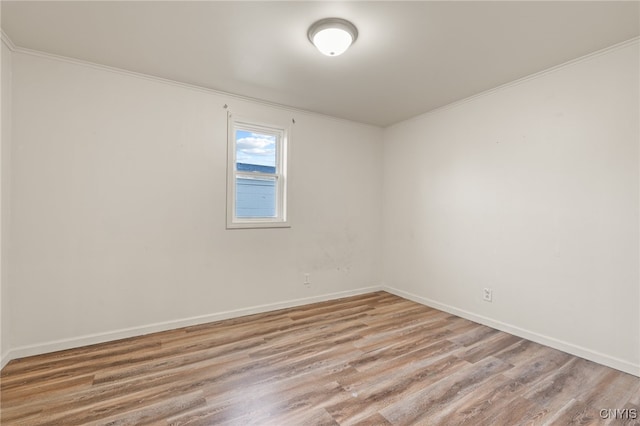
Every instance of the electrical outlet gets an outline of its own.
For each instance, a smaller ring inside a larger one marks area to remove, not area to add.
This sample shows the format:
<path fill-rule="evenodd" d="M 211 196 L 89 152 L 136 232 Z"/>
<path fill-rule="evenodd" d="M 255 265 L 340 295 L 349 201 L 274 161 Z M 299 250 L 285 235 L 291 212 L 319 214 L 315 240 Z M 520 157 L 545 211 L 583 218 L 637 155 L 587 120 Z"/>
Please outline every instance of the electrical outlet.
<path fill-rule="evenodd" d="M 492 302 L 492 289 L 488 288 L 484 288 L 483 291 L 483 300 L 488 302 Z"/>
<path fill-rule="evenodd" d="M 305 273 L 304 276 L 304 285 L 309 285 L 311 284 L 310 279 L 310 275 L 309 273 Z"/>

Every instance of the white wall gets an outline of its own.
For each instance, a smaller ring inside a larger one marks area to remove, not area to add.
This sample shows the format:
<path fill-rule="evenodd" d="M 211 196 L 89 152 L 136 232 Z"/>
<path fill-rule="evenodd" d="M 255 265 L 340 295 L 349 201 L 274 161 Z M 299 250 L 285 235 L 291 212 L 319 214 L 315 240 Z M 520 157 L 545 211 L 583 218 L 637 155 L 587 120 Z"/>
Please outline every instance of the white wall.
<path fill-rule="evenodd" d="M 8 284 L 8 257 L 9 253 L 8 246 L 10 208 L 9 197 L 10 191 L 11 126 L 11 63 L 12 55 L 11 51 L 4 43 L 0 42 L 0 110 L 0 139 L 0 259 L 0 368 L 7 361 L 8 343 L 8 299 L 5 295 Z"/>
<path fill-rule="evenodd" d="M 384 282 L 397 293 L 624 370 L 640 375 L 639 234 L 639 130 L 638 45 L 637 41 L 388 128 L 384 137 Z M 493 303 L 482 301 L 482 287 L 493 288 Z"/>
<path fill-rule="evenodd" d="M 14 357 L 283 306 L 345 295 L 380 287 L 381 172 L 382 130 L 309 113 L 286 110 L 161 81 L 16 51 L 13 56 L 13 98 L 12 219 L 10 281 L 10 343 Z M 292 229 L 225 230 L 226 146 L 226 111 L 222 105 L 228 104 L 234 112 L 264 121 L 297 121 L 292 130 L 290 165 L 290 208 Z M 303 286 L 303 273 L 311 273 L 311 286 Z"/>
<path fill-rule="evenodd" d="M 636 42 L 420 117 L 385 130 L 274 107 L 157 80 L 3 48 L 2 99 L 2 325 L 2 349 L 12 358 L 189 324 L 377 289 L 382 277 L 393 292 L 636 374 L 640 374 L 639 131 L 638 46 Z M 295 119 L 291 154 L 292 229 L 225 230 L 226 103 L 237 113 L 275 121 Z M 494 303 L 481 301 L 482 287 L 493 287 Z M 311 287 L 302 286 L 304 272 L 311 273 Z"/>

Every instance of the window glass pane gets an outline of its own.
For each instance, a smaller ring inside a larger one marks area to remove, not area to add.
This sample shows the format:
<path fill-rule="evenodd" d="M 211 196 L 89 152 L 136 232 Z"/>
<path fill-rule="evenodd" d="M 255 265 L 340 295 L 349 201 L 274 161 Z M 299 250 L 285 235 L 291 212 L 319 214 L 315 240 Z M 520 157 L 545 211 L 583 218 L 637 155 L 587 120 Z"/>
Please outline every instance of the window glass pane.
<path fill-rule="evenodd" d="M 272 218 L 277 217 L 276 204 L 277 177 L 255 177 L 237 176 L 236 181 L 236 217 L 241 218 Z"/>
<path fill-rule="evenodd" d="M 275 173 L 276 163 L 276 135 L 258 133 L 246 130 L 237 129 L 235 134 L 236 142 L 236 170 L 241 171 L 259 171 L 265 173 Z"/>
<path fill-rule="evenodd" d="M 286 156 L 288 137 L 288 127 L 265 125 L 229 116 L 228 160 L 229 164 L 227 182 L 227 228 L 248 228 L 289 227 L 286 202 L 287 167 Z"/>

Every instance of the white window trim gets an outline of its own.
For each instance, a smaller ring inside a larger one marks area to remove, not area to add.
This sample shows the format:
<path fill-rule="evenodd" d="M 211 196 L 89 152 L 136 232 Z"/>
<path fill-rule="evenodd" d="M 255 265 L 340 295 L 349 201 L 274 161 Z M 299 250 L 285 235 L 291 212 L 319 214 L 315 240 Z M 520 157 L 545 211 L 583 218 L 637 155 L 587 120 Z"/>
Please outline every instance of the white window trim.
<path fill-rule="evenodd" d="M 286 228 L 290 227 L 287 205 L 288 199 L 288 186 L 287 165 L 290 131 L 290 127 L 262 123 L 258 121 L 237 116 L 229 112 L 228 117 L 227 144 L 227 229 L 272 228 Z M 236 171 L 236 151 L 235 140 L 237 127 L 246 130 L 254 130 L 259 133 L 273 134 L 277 136 L 278 141 L 276 147 L 276 174 Z M 259 177 L 276 177 L 277 184 L 276 189 L 276 217 L 270 218 L 236 218 L 236 180 L 239 175 Z"/>

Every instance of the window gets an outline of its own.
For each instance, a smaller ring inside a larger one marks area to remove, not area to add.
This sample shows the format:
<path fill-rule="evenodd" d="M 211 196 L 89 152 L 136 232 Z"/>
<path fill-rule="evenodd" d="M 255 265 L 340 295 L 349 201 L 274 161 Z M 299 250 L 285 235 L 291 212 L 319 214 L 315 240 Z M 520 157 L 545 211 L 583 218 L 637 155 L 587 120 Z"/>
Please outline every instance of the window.
<path fill-rule="evenodd" d="M 233 117 L 230 113 L 228 135 L 228 177 L 227 200 L 227 228 L 288 227 L 286 203 L 287 186 L 286 171 L 288 131 L 282 127 L 260 124 Z"/>

